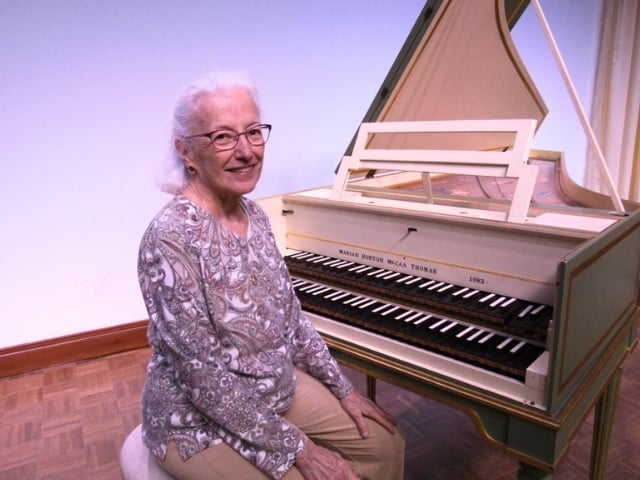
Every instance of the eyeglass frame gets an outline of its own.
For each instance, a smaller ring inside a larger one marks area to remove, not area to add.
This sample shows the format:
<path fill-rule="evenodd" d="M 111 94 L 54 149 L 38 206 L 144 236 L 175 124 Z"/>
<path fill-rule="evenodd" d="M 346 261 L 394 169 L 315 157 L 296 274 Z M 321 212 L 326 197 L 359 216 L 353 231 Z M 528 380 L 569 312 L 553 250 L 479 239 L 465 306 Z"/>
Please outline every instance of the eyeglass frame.
<path fill-rule="evenodd" d="M 248 143 L 253 146 L 260 146 L 265 145 L 269 138 L 272 127 L 272 124 L 256 124 L 248 128 L 242 132 L 238 132 L 230 128 L 222 128 L 210 131 L 205 133 L 186 136 L 181 137 L 186 140 L 194 138 L 203 137 L 209 138 L 209 146 L 213 145 L 217 151 L 225 151 L 234 149 L 238 144 L 240 136 L 244 135 Z M 218 132 L 222 132 L 225 131 L 234 133 L 234 142 L 232 146 L 221 148 L 214 145 L 213 135 Z M 247 135 L 249 131 L 257 128 L 262 129 L 267 128 L 268 133 L 263 142 L 256 144 L 251 141 Z"/>

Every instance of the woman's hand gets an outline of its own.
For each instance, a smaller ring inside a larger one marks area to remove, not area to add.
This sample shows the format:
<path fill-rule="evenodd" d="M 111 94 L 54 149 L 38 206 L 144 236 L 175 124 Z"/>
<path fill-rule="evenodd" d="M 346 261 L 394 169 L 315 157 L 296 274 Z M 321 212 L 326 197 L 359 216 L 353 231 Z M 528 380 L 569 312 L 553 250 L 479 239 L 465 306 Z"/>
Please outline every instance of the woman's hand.
<path fill-rule="evenodd" d="M 348 463 L 337 453 L 314 444 L 311 440 L 307 440 L 306 444 L 302 452 L 298 456 L 295 463 L 297 467 L 306 480 L 358 480 L 359 477 L 355 474 Z"/>
<path fill-rule="evenodd" d="M 353 419 L 362 437 L 367 439 L 369 432 L 364 417 L 370 418 L 381 425 L 394 435 L 395 431 L 395 419 L 388 413 L 381 408 L 374 402 L 360 393 L 354 391 L 349 394 L 340 400 L 342 407 Z"/>

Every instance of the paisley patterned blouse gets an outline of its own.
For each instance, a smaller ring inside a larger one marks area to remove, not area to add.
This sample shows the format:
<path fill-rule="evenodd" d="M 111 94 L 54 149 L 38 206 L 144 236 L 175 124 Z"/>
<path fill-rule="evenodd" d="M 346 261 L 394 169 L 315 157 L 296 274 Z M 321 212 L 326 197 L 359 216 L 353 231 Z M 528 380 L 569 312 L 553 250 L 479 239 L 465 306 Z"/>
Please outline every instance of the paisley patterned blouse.
<path fill-rule="evenodd" d="M 223 440 L 270 477 L 278 479 L 291 467 L 306 441 L 306 435 L 278 415 L 291 405 L 295 388 L 294 366 L 304 370 L 320 380 L 340 399 L 353 388 L 302 311 L 284 262 L 276 246 L 267 216 L 255 202 L 242 198 L 242 206 L 249 218 L 248 240 L 241 239 L 221 225 L 208 213 L 184 197 L 175 197 L 159 212 L 144 234 L 139 250 L 138 273 L 142 293 L 150 318 L 148 337 L 152 349 L 142 401 L 144 442 L 157 457 L 164 458 L 169 438 L 176 442 L 183 459 Z"/>

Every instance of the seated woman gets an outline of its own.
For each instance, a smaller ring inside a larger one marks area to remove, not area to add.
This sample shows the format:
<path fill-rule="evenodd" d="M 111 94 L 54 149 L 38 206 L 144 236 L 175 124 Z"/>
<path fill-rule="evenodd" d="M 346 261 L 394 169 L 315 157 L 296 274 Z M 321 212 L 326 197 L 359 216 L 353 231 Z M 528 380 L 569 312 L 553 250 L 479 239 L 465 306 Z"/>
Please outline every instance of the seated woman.
<path fill-rule="evenodd" d="M 265 147 L 272 126 L 262 123 L 255 89 L 248 81 L 234 75 L 211 76 L 187 89 L 176 104 L 174 115 L 172 168 L 165 179 L 164 190 L 175 195 L 151 222 L 141 241 L 138 266 L 139 281 L 150 319 L 148 335 L 152 350 L 143 396 L 143 440 L 163 468 L 177 479 L 340 479 L 401 480 L 404 467 L 404 440 L 394 427 L 394 420 L 376 404 L 354 390 L 314 327 L 302 312 L 284 262 L 276 246 L 265 212 L 245 195 L 252 191 L 260 178 Z"/>

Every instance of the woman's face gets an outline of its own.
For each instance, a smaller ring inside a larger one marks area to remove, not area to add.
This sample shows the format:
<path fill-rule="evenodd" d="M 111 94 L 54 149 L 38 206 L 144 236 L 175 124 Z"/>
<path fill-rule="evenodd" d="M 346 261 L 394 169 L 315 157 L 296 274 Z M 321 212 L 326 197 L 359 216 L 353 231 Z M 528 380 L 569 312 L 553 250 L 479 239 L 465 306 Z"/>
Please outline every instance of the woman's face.
<path fill-rule="evenodd" d="M 237 144 L 233 149 L 218 151 L 207 137 L 196 137 L 184 141 L 176 146 L 187 167 L 194 167 L 197 173 L 191 176 L 191 181 L 196 182 L 199 192 L 204 187 L 207 194 L 220 202 L 236 201 L 239 197 L 252 191 L 260 178 L 264 153 L 264 145 L 256 146 L 249 143 L 245 135 L 240 135 Z M 243 133 L 250 127 L 260 123 L 259 112 L 251 94 L 246 89 L 239 87 L 232 87 L 201 97 L 199 101 L 197 112 L 196 131 L 190 133 L 195 135 L 221 129 L 228 129 Z"/>

